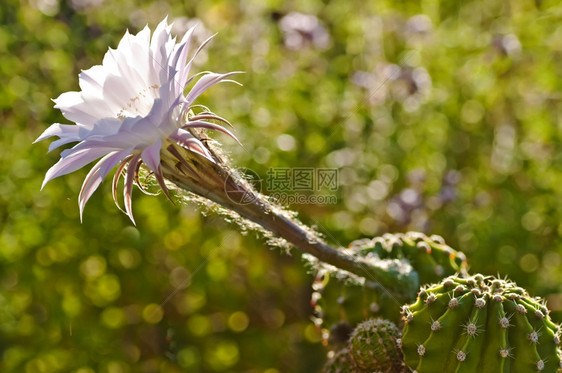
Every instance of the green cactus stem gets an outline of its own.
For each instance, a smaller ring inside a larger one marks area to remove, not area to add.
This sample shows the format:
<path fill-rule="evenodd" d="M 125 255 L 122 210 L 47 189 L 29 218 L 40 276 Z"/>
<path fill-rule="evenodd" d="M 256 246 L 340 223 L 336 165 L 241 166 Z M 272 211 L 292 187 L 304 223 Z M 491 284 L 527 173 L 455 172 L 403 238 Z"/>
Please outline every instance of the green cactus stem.
<path fill-rule="evenodd" d="M 403 364 L 402 353 L 399 345 L 401 342 L 401 332 L 393 322 L 382 319 L 370 319 L 359 324 L 354 330 L 349 340 L 348 346 L 349 354 L 357 371 L 364 372 L 379 372 L 384 373 L 399 372 L 405 369 Z"/>
<path fill-rule="evenodd" d="M 401 304 L 395 297 L 394 293 L 388 291 L 376 282 L 367 277 L 361 277 L 328 265 L 321 264 L 314 267 L 316 274 L 316 278 L 313 284 L 313 292 L 311 303 L 315 312 L 315 323 L 320 326 L 326 339 L 333 339 L 329 330 L 340 323 L 346 323 L 353 327 L 363 320 L 374 317 L 381 317 L 396 322 L 400 321 L 399 313 Z M 379 238 L 359 240 L 352 242 L 346 252 L 351 256 L 374 262 L 391 261 L 410 265 L 421 283 L 431 282 L 456 273 L 465 273 L 466 261 L 464 254 L 455 251 L 445 244 L 443 239 L 438 236 L 428 237 L 421 233 L 411 232 L 404 234 L 386 234 Z"/>
<path fill-rule="evenodd" d="M 560 328 L 549 318 L 549 311 L 540 299 L 531 297 L 526 291 L 510 281 L 478 275 L 467 278 L 453 276 L 421 290 L 415 303 L 404 307 L 402 313 L 405 324 L 403 332 L 402 345 L 405 363 L 418 373 L 487 372 L 557 372 L 560 367 Z"/>
<path fill-rule="evenodd" d="M 465 273 L 467 264 L 465 255 L 461 252 L 456 251 L 447 245 L 442 237 L 437 235 L 426 236 L 425 234 L 418 232 L 409 232 L 405 234 L 384 234 L 383 236 L 360 242 L 352 242 L 350 246 L 362 256 L 367 257 L 374 255 L 382 259 L 403 259 L 407 260 L 418 274 L 421 285 L 438 281 L 444 277 L 457 273 Z"/>

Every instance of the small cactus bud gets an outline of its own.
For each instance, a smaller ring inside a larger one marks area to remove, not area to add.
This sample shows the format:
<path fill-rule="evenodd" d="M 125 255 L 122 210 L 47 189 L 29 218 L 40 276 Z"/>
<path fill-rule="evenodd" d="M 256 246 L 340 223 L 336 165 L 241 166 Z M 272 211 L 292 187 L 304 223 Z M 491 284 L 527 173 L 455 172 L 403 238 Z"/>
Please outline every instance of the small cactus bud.
<path fill-rule="evenodd" d="M 348 346 L 349 354 L 358 372 L 394 372 L 401 371 L 403 366 L 402 359 L 402 354 L 398 345 L 401 334 L 395 324 L 390 321 L 382 319 L 370 319 L 359 324 L 354 330 L 349 340 Z"/>
<path fill-rule="evenodd" d="M 346 373 L 355 371 L 353 365 L 351 358 L 348 350 L 344 348 L 335 352 L 333 352 L 325 364 L 322 370 L 322 373 Z"/>

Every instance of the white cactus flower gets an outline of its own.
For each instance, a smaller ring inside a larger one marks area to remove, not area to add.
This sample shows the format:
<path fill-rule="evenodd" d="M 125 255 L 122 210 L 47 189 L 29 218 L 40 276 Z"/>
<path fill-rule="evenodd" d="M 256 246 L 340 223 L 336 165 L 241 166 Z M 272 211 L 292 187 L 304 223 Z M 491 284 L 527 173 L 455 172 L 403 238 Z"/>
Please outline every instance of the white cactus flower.
<path fill-rule="evenodd" d="M 55 178 L 75 171 L 98 159 L 86 177 L 79 195 L 79 206 L 81 219 L 87 201 L 112 169 L 118 165 L 113 184 L 113 197 L 118 206 L 115 190 L 120 177 L 126 168 L 124 187 L 125 212 L 134 223 L 131 205 L 132 186 L 135 181 L 139 187 L 138 170 L 142 163 L 153 173 L 163 191 L 168 195 L 160 167 L 160 150 L 170 143 L 174 143 L 213 161 L 208 149 L 189 130 L 197 128 L 218 130 L 236 139 L 231 132 L 209 120 L 227 121 L 209 112 L 193 115 L 194 101 L 208 88 L 222 81 L 227 81 L 235 72 L 219 74 L 204 71 L 186 95 L 185 88 L 197 75 L 189 78 L 190 69 L 194 59 L 211 38 L 207 39 L 197 50 L 191 60 L 187 60 L 193 29 L 188 30 L 179 43 L 171 35 L 171 27 L 165 18 L 157 27 L 152 36 L 148 26 L 134 36 L 126 32 L 116 49 L 109 49 L 105 55 L 102 64 L 81 72 L 79 76 L 80 92 L 66 92 L 54 100 L 56 108 L 60 109 L 64 117 L 75 124 L 52 124 L 35 142 L 55 136 L 60 138 L 50 144 L 49 151 L 66 144 L 78 142 L 74 147 L 62 151 L 60 160 L 47 171 L 43 185 Z"/>

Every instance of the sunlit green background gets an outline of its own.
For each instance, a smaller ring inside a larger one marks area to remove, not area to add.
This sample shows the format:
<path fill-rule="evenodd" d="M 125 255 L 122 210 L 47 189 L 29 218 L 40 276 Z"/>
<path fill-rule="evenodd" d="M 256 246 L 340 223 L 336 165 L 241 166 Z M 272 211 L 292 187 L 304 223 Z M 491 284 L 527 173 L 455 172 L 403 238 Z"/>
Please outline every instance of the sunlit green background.
<path fill-rule="evenodd" d="M 250 372 L 255 373 L 316 372 L 322 364 L 325 352 L 309 319 L 310 279 L 295 252 L 292 257 L 271 249 L 253 233 L 242 235 L 237 227 L 212 214 L 203 216 L 194 204 L 170 204 L 165 198 L 134 195 L 136 227 L 113 205 L 107 181 L 88 203 L 82 225 L 79 220 L 77 198 L 85 170 L 54 180 L 39 192 L 44 173 L 58 158 L 58 152 L 47 154 L 48 142 L 30 144 L 50 123 L 66 121 L 49 100 L 78 87 L 77 73 L 100 62 L 108 46 L 115 47 L 126 29 L 136 33 L 148 23 L 152 28 L 167 15 L 180 36 L 190 24 L 197 23 L 199 40 L 218 31 L 218 36 L 198 61 L 197 69 L 221 72 L 245 70 L 238 80 L 245 86 L 223 85 L 212 88 L 200 101 L 231 121 L 248 152 L 219 135 L 237 165 L 247 167 L 266 178 L 268 168 L 309 167 L 337 168 L 339 172 L 338 205 L 293 205 L 305 222 L 314 225 L 335 245 L 392 231 L 418 230 L 443 235 L 450 245 L 468 254 L 472 272 L 507 275 L 536 294 L 547 298 L 557 320 L 562 320 L 562 80 L 562 5 L 557 1 L 488 1 L 442 2 L 434 0 L 411 2 L 349 0 L 343 1 L 215 1 L 3 0 L 0 9 L 0 372 Z"/>

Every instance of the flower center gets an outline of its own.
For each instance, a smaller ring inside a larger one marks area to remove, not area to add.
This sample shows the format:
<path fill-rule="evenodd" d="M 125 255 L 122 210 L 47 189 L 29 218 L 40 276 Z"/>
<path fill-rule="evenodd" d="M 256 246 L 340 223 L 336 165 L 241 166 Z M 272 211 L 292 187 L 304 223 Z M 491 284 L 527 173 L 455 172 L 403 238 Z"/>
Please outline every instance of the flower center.
<path fill-rule="evenodd" d="M 154 103 L 154 99 L 159 97 L 158 91 L 161 86 L 154 84 L 142 90 L 134 97 L 129 100 L 126 104 L 117 114 L 117 118 L 123 121 L 126 117 L 146 116 L 150 111 Z"/>

